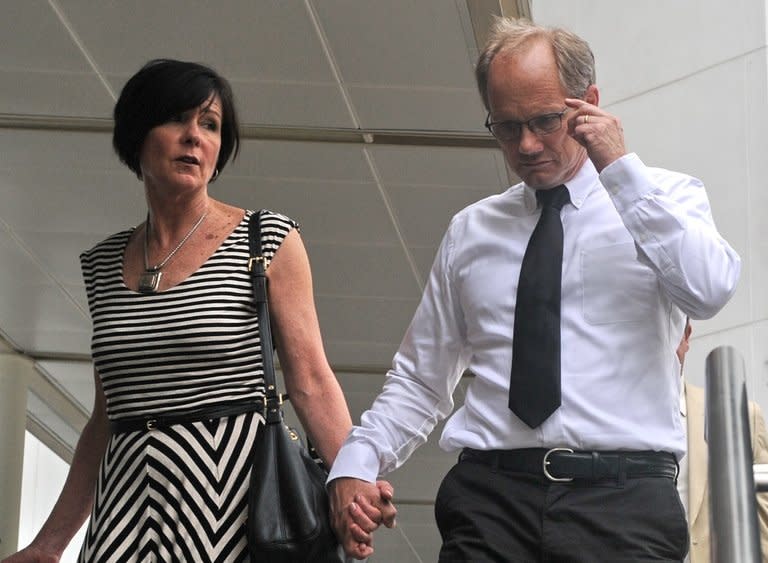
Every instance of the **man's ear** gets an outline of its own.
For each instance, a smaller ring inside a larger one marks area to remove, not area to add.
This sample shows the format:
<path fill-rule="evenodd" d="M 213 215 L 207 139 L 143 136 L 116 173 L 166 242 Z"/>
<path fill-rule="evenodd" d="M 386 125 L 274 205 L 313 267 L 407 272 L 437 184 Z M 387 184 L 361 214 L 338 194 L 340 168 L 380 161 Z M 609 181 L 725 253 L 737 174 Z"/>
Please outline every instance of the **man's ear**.
<path fill-rule="evenodd" d="M 595 106 L 599 106 L 599 90 L 596 85 L 592 84 L 587 89 L 585 93 L 584 100 L 588 103 Z"/>

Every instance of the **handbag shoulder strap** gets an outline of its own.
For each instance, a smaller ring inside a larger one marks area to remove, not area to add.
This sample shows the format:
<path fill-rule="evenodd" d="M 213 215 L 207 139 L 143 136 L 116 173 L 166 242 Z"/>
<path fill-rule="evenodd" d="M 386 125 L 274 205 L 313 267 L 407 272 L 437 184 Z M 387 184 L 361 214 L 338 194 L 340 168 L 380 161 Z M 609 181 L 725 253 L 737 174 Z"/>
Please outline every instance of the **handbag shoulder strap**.
<path fill-rule="evenodd" d="M 250 273 L 252 289 L 258 317 L 265 388 L 265 416 L 267 423 L 273 423 L 281 420 L 281 407 L 283 396 L 277 392 L 273 354 L 273 345 L 268 307 L 268 281 L 266 275 L 267 260 L 262 254 L 261 231 L 260 222 L 262 211 L 256 211 L 251 214 L 249 222 L 249 249 L 250 255 L 248 266 Z"/>

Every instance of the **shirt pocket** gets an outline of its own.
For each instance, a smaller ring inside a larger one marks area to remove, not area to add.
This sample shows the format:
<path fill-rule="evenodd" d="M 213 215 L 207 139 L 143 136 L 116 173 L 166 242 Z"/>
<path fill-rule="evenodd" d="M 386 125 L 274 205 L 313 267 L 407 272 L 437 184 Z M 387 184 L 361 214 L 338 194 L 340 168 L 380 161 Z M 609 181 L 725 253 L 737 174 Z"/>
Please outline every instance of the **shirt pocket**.
<path fill-rule="evenodd" d="M 652 316 L 659 300 L 657 279 L 652 270 L 638 261 L 634 243 L 621 243 L 581 251 L 581 273 L 583 282 L 583 313 L 586 321 L 591 324 L 606 324 L 638 321 Z"/>

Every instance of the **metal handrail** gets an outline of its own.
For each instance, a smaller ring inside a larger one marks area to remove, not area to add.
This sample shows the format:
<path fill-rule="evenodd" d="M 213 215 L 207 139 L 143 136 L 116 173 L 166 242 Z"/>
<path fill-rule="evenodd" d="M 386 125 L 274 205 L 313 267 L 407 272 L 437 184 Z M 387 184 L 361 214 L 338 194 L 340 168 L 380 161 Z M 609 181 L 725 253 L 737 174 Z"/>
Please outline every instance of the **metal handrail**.
<path fill-rule="evenodd" d="M 723 346 L 712 350 L 706 360 L 706 431 L 709 451 L 708 462 L 710 489 L 711 560 L 716 563 L 761 563 L 761 553 L 755 493 L 755 471 L 752 465 L 752 460 L 744 361 L 733 347 Z"/>
<path fill-rule="evenodd" d="M 768 464 L 754 464 L 753 467 L 753 472 L 756 492 L 768 492 Z"/>

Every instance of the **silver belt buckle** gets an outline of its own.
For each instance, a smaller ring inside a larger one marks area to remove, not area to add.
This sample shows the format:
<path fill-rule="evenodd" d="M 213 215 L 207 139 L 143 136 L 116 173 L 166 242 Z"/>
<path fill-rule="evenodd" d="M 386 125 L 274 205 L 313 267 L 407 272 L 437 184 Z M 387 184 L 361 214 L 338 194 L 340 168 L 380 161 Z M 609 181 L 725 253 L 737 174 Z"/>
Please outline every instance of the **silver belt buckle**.
<path fill-rule="evenodd" d="M 564 452 L 573 453 L 574 449 L 560 447 L 558 448 L 553 448 L 546 452 L 543 459 L 542 465 L 543 473 L 550 481 L 555 482 L 568 482 L 573 481 L 573 477 L 565 477 L 561 478 L 551 475 L 547 467 L 552 463 L 548 459 L 551 453 L 558 452 Z"/>

